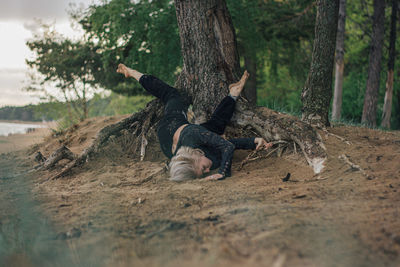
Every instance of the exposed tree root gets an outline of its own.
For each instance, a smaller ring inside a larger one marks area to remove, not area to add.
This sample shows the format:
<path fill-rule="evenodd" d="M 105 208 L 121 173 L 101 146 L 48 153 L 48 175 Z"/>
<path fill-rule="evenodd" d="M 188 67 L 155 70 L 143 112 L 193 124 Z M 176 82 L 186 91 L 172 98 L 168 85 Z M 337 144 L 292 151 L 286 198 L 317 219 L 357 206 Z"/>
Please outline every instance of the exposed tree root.
<path fill-rule="evenodd" d="M 154 125 L 156 120 L 161 116 L 162 108 L 161 104 L 158 100 L 154 100 L 147 104 L 144 110 L 140 111 L 125 119 L 117 123 L 105 127 L 98 132 L 92 144 L 82 152 L 79 156 L 64 167 L 58 174 L 54 175 L 51 179 L 57 179 L 66 175 L 74 168 L 80 166 L 89 161 L 91 157 L 95 155 L 107 142 L 111 136 L 121 136 L 127 130 L 132 133 L 133 137 L 142 137 L 135 139 L 140 140 L 135 146 L 141 146 L 141 140 L 145 133 L 148 133 L 152 125 Z M 136 152 L 139 149 L 135 149 Z"/>
<path fill-rule="evenodd" d="M 326 150 L 321 137 L 313 127 L 297 118 L 289 115 L 283 114 L 261 107 L 251 107 L 243 102 L 238 105 L 233 118 L 233 124 L 238 127 L 248 128 L 252 128 L 259 134 L 269 141 L 277 140 L 292 141 L 299 145 L 308 163 L 313 169 L 316 174 L 322 171 L 327 158 Z"/>
<path fill-rule="evenodd" d="M 325 149 L 320 136 L 313 127 L 295 117 L 279 113 L 262 107 L 254 108 L 240 101 L 232 121 L 235 130 L 244 129 L 246 130 L 250 128 L 265 139 L 276 144 L 285 144 L 285 146 L 276 148 L 282 154 L 288 143 L 293 142 L 300 147 L 307 161 L 312 167 L 315 173 L 320 173 L 324 167 L 324 164 L 327 158 Z M 77 157 L 69 157 L 72 161 L 65 166 L 62 170 L 50 179 L 57 179 L 66 175 L 74 168 L 82 165 L 96 155 L 107 144 L 110 139 L 121 138 L 123 143 L 126 143 L 124 149 L 132 151 L 137 156 L 143 159 L 145 155 L 146 144 L 149 133 L 154 132 L 153 127 L 162 115 L 163 106 L 159 101 L 155 100 L 147 105 L 145 109 L 117 123 L 107 126 L 100 130 L 92 144 Z M 254 160 L 252 155 L 246 161 Z M 55 166 L 49 162 L 46 166 Z M 134 141 L 123 141 L 124 138 Z M 241 165 L 242 168 L 246 162 Z"/>
<path fill-rule="evenodd" d="M 242 161 L 240 165 L 237 169 L 239 172 L 243 167 L 244 165 L 252 161 L 262 158 L 267 158 L 275 152 L 277 151 L 279 158 L 283 152 L 283 148 L 284 150 L 287 146 L 287 142 L 285 141 L 280 140 L 276 141 L 270 142 L 271 143 L 274 145 L 278 144 L 278 147 L 275 148 L 270 151 L 260 150 L 255 150 L 249 153 L 247 157 Z M 283 143 L 283 147 L 282 145 Z M 280 152 L 280 156 L 279 154 Z"/>
<path fill-rule="evenodd" d="M 67 147 L 63 146 L 61 146 L 61 147 L 51 154 L 49 158 L 44 161 L 42 166 L 41 169 L 46 170 L 51 168 L 62 159 L 67 159 L 73 161 L 76 157 L 76 155 L 70 151 Z"/>

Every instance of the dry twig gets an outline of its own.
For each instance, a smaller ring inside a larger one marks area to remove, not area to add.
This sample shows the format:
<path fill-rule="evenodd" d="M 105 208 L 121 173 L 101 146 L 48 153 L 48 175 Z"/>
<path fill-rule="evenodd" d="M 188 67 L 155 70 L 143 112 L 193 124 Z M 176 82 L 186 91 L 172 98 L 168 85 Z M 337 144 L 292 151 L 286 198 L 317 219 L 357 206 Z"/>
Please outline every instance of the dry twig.
<path fill-rule="evenodd" d="M 256 160 L 260 158 L 267 158 L 272 154 L 279 149 L 279 147 L 274 149 L 264 156 L 260 155 L 260 156 L 253 157 L 261 150 L 255 150 L 250 153 L 249 154 L 241 163 L 237 170 L 240 171 L 243 167 L 243 166 L 249 162 Z"/>
<path fill-rule="evenodd" d="M 367 174 L 360 166 L 356 164 L 351 161 L 350 160 L 345 154 L 343 154 L 338 157 L 338 158 L 342 160 L 347 164 L 354 170 L 360 171 L 363 175 L 367 177 L 367 179 L 373 179 L 373 177 Z"/>
<path fill-rule="evenodd" d="M 333 136 L 344 142 L 345 144 L 350 145 L 351 145 L 351 142 L 340 136 L 329 132 L 326 130 L 324 130 L 325 134 L 331 136 Z"/>

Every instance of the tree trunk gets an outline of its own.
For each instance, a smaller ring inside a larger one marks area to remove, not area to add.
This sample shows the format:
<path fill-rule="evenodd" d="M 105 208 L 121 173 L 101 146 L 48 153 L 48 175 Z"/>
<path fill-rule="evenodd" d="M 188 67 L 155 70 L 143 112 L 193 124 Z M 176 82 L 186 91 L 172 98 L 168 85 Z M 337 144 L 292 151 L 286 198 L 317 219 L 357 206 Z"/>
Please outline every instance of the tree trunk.
<path fill-rule="evenodd" d="M 245 66 L 246 70 L 250 73 L 250 77 L 248 79 L 244 90 L 242 94 L 244 94 L 244 97 L 248 100 L 250 105 L 256 106 L 257 104 L 257 74 L 256 76 L 257 70 L 257 64 L 256 55 L 250 54 L 252 55 L 244 55 Z"/>
<path fill-rule="evenodd" d="M 315 28 L 315 37 L 313 47 L 312 59 L 310 71 L 306 82 L 302 92 L 302 100 L 303 104 L 302 113 L 302 120 L 321 127 L 329 126 L 329 120 L 328 116 L 330 103 L 332 95 L 332 77 L 337 29 L 338 20 L 339 0 L 319 0 L 317 4 L 317 12 Z"/>
<path fill-rule="evenodd" d="M 373 3 L 374 7 L 372 36 L 371 41 L 369 64 L 368 71 L 368 75 L 365 95 L 362 118 L 361 122 L 369 126 L 376 127 L 376 115 L 378 96 L 380 82 L 381 66 L 382 52 L 384 33 L 385 2 L 384 0 L 374 0 Z"/>
<path fill-rule="evenodd" d="M 230 16 L 224 0 L 210 0 L 206 1 L 190 0 L 175 0 L 177 18 L 181 39 L 181 47 L 184 63 L 182 72 L 177 85 L 188 92 L 191 97 L 197 122 L 203 122 L 212 112 L 221 99 L 227 95 L 229 84 L 239 79 L 239 62 L 234 31 Z M 316 173 L 320 172 L 326 159 L 326 152 L 319 135 L 311 126 L 291 116 L 285 115 L 263 108 L 252 107 L 247 103 L 239 100 L 232 122 L 236 129 L 251 128 L 268 140 L 281 140 L 294 141 L 301 147 L 308 162 L 313 168 Z M 332 75 L 332 63 L 330 72 Z M 336 35 L 336 25 L 334 32 Z"/>
<path fill-rule="evenodd" d="M 191 98 L 197 123 L 206 121 L 215 109 L 221 99 L 227 95 L 229 84 L 237 81 L 240 77 L 240 73 L 239 58 L 236 46 L 236 37 L 231 18 L 226 6 L 225 1 L 219 0 L 206 0 L 202 1 L 194 0 L 175 0 L 176 11 L 181 43 L 181 49 L 183 56 L 183 70 L 177 84 L 178 88 L 184 88 Z"/>
<path fill-rule="evenodd" d="M 82 122 L 83 120 L 88 118 L 88 105 L 86 95 L 86 82 L 83 82 L 82 99 L 82 101 L 83 117 Z"/>
<path fill-rule="evenodd" d="M 237 81 L 240 77 L 239 59 L 237 51 L 235 35 L 231 19 L 224 0 L 175 0 L 177 19 L 180 32 L 183 58 L 183 69 L 175 85 L 193 104 L 193 110 L 196 117 L 196 122 L 200 123 L 204 121 L 210 116 L 221 99 L 227 95 L 229 84 Z M 285 115 L 260 107 L 256 108 L 239 99 L 232 123 L 236 130 L 247 130 L 252 129 L 268 140 L 281 140 L 292 141 L 298 144 L 302 150 L 305 157 L 316 174 L 321 171 L 327 158 L 326 152 L 320 136 L 310 125 L 301 121 L 293 116 Z M 136 151 L 140 151 L 141 140 L 146 136 L 154 135 L 154 126 L 162 115 L 162 106 L 158 100 L 154 100 L 147 105 L 145 109 L 118 123 L 103 128 L 99 133 L 91 146 L 53 178 L 58 178 L 68 173 L 72 168 L 83 164 L 105 146 L 110 136 L 119 136 L 128 131 L 136 140 Z"/>
<path fill-rule="evenodd" d="M 385 128 L 390 129 L 391 125 L 390 125 L 392 105 L 393 89 L 394 76 L 395 52 L 396 33 L 397 15 L 397 0 L 392 0 L 391 28 L 390 33 L 389 57 L 388 64 L 387 78 L 386 85 L 386 89 L 384 103 L 382 118 L 381 126 Z"/>
<path fill-rule="evenodd" d="M 343 85 L 344 63 L 344 46 L 345 32 L 346 10 L 346 0 L 340 0 L 338 27 L 336 39 L 336 55 L 335 62 L 336 60 L 335 77 L 335 82 L 334 95 L 332 109 L 332 120 L 336 120 L 336 121 L 340 120 L 341 116 L 342 96 Z"/>

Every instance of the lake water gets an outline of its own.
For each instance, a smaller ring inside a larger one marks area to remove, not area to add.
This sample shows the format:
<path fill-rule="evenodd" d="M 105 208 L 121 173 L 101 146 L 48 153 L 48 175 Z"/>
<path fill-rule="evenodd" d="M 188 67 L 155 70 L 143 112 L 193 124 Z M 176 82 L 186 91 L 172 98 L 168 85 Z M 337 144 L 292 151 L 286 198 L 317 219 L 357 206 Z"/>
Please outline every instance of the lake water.
<path fill-rule="evenodd" d="M 36 124 L 14 123 L 2 122 L 0 122 L 0 123 L 0 136 L 7 136 L 11 134 L 22 133 L 22 134 L 27 132 L 29 128 L 42 128 L 47 127 L 42 125 Z"/>

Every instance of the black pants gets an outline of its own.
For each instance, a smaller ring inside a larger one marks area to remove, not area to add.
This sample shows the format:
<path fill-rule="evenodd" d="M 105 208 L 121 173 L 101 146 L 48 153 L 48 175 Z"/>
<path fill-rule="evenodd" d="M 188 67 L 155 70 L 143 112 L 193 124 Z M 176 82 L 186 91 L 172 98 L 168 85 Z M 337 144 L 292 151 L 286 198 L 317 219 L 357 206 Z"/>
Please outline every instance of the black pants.
<path fill-rule="evenodd" d="M 150 93 L 158 98 L 165 104 L 164 115 L 157 126 L 157 133 L 162 151 L 169 158 L 173 157 L 172 153 L 173 135 L 179 127 L 185 124 L 189 124 L 186 113 L 188 107 L 184 102 L 181 96 L 177 90 L 152 75 L 143 75 L 138 82 Z M 202 124 L 201 125 L 207 129 L 220 135 L 224 133 L 226 125 L 232 117 L 234 110 L 236 101 L 231 97 L 227 95 L 220 103 L 212 115 L 210 120 Z"/>

